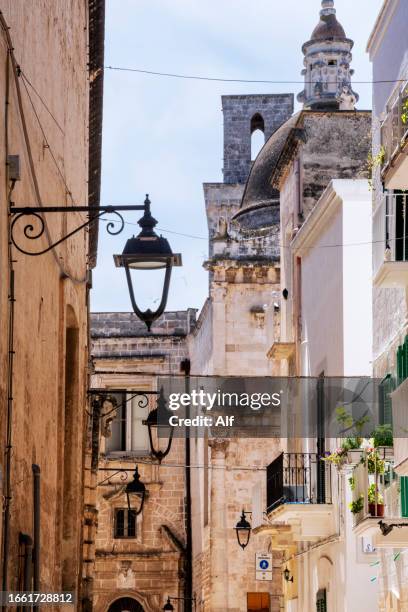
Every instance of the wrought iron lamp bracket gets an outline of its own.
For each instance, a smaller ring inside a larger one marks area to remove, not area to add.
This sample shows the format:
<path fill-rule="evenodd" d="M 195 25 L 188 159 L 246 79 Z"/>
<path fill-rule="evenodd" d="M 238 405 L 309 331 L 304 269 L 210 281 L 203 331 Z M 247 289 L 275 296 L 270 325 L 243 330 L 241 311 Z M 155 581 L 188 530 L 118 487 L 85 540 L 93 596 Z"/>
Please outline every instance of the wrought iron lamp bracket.
<path fill-rule="evenodd" d="M 10 206 L 10 215 L 12 218 L 10 231 L 11 241 L 14 247 L 20 252 L 25 255 L 32 256 L 37 256 L 45 254 L 83 229 L 97 221 L 105 214 L 114 214 L 119 218 L 113 221 L 109 221 L 106 226 L 107 232 L 111 235 L 117 235 L 121 233 L 124 227 L 125 222 L 120 212 L 146 210 L 146 204 L 142 205 L 130 205 L 86 206 L 66 206 L 19 207 L 15 206 Z M 88 213 L 89 217 L 86 221 L 64 236 L 41 251 L 34 252 L 26 250 L 19 245 L 15 235 L 15 231 L 19 221 L 25 217 L 32 217 L 31 223 L 27 222 L 23 229 L 24 237 L 29 240 L 36 240 L 42 237 L 46 231 L 46 224 L 42 214 L 55 213 L 64 214 L 77 212 Z M 118 230 L 114 227 L 119 223 Z"/>

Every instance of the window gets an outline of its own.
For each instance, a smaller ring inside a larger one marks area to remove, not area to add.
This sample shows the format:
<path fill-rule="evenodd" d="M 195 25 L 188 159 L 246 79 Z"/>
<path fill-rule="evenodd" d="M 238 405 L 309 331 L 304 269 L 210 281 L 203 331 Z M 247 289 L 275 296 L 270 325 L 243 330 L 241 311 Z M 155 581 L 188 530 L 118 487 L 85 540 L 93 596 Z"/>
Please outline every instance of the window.
<path fill-rule="evenodd" d="M 121 538 L 132 538 L 136 537 L 136 513 L 131 510 L 125 509 L 115 509 L 114 520 L 114 538 L 118 539 Z"/>
<path fill-rule="evenodd" d="M 337 60 L 329 60 L 328 63 L 329 66 L 337 66 Z"/>
<path fill-rule="evenodd" d="M 269 593 L 247 593 L 247 612 L 269 612 L 270 608 L 270 597 Z"/>
<path fill-rule="evenodd" d="M 264 121 L 262 117 L 258 112 L 252 117 L 250 126 L 251 138 L 251 161 L 255 160 L 259 152 L 265 143 L 265 130 Z"/>
<path fill-rule="evenodd" d="M 408 261 L 408 232 L 407 223 L 408 201 L 408 194 L 395 190 L 386 197 L 386 218 L 385 231 L 386 247 L 391 250 L 391 259 L 394 261 Z"/>
<path fill-rule="evenodd" d="M 322 589 L 318 591 L 316 601 L 316 612 L 327 612 L 327 604 L 326 589 Z"/>
<path fill-rule="evenodd" d="M 149 443 L 148 430 L 147 426 L 143 425 L 143 421 L 147 418 L 149 411 L 149 404 L 146 400 L 146 396 L 140 395 L 132 398 L 132 393 L 127 394 L 113 394 L 117 401 L 117 414 L 111 425 L 112 435 L 106 439 L 106 453 L 130 452 L 142 454 L 149 454 Z"/>

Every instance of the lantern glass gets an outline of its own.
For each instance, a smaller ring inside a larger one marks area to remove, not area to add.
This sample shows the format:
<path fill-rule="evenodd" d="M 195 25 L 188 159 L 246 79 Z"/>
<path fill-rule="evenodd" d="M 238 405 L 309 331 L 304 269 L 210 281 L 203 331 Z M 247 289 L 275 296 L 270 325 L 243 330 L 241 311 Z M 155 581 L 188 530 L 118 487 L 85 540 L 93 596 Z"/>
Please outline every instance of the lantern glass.
<path fill-rule="evenodd" d="M 149 413 L 148 417 L 144 424 L 148 426 L 149 437 L 151 452 L 160 462 L 170 451 L 173 436 L 174 428 L 170 425 L 169 420 L 172 414 L 167 408 L 163 388 L 161 388 L 157 400 L 157 407 Z M 159 442 L 163 439 L 167 440 L 167 446 L 164 450 L 158 449 Z"/>
<path fill-rule="evenodd" d="M 243 509 L 240 519 L 235 527 L 236 531 L 237 537 L 238 542 L 242 549 L 245 549 L 249 542 L 251 531 L 251 525 L 246 519 L 245 515 L 245 511 Z"/>
<path fill-rule="evenodd" d="M 158 222 L 151 216 L 149 199 L 147 195 L 144 204 L 144 215 L 138 222 L 142 231 L 137 235 L 127 240 L 125 247 L 121 255 L 117 254 L 113 256 L 116 266 L 125 268 L 127 282 L 132 306 L 135 313 L 147 326 L 149 332 L 153 322 L 164 313 L 167 302 L 171 273 L 173 266 L 181 266 L 181 254 L 173 254 L 167 239 L 156 234 L 154 228 Z M 136 302 L 131 274 L 131 270 L 151 271 L 165 269 L 163 288 L 158 308 L 154 311 L 148 309 L 142 312 Z"/>
<path fill-rule="evenodd" d="M 129 512 L 133 512 L 137 515 L 141 513 L 143 508 L 144 503 L 146 494 L 146 489 L 144 483 L 140 479 L 140 477 L 137 466 L 136 467 L 133 478 L 125 487 L 125 491 L 127 498 L 128 508 Z"/>

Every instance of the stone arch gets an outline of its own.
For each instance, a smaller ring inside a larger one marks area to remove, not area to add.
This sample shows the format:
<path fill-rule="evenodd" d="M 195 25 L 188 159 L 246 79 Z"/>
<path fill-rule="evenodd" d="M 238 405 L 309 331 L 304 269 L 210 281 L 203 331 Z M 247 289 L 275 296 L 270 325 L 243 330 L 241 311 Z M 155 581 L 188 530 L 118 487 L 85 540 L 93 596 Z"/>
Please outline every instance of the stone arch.
<path fill-rule="evenodd" d="M 251 119 L 250 126 L 251 133 L 252 135 L 254 131 L 259 130 L 264 133 L 265 131 L 265 125 L 264 120 L 261 114 L 257 112 L 253 115 Z"/>
<path fill-rule="evenodd" d="M 253 161 L 257 156 L 259 152 L 265 143 L 265 125 L 263 117 L 260 113 L 255 113 L 252 117 L 250 122 L 251 144 L 251 160 Z"/>
<path fill-rule="evenodd" d="M 108 612 L 144 612 L 143 606 L 135 599 L 131 597 L 122 597 L 116 600 L 108 607 Z"/>

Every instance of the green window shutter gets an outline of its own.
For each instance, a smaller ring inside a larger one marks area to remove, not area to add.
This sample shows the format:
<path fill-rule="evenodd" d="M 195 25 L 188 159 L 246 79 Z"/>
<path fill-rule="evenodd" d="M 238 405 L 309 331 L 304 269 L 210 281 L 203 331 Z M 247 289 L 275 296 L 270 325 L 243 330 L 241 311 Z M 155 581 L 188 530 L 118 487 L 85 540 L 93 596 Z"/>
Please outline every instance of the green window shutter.
<path fill-rule="evenodd" d="M 384 378 L 379 385 L 379 424 L 383 425 L 387 424 L 392 425 L 392 401 L 391 394 L 395 389 L 395 383 L 394 379 L 391 374 L 387 374 Z"/>
<path fill-rule="evenodd" d="M 406 336 L 403 347 L 403 380 L 405 380 L 408 376 L 408 336 Z"/>
<path fill-rule="evenodd" d="M 407 518 L 408 516 L 408 477 L 400 477 L 400 481 L 401 501 L 401 516 Z"/>
<path fill-rule="evenodd" d="M 316 601 L 316 612 L 327 612 L 327 604 L 326 589 L 323 589 L 318 591 Z"/>
<path fill-rule="evenodd" d="M 403 361 L 403 353 L 402 346 L 399 346 L 397 350 L 397 375 L 398 385 L 402 383 L 403 377 L 402 367 Z"/>

